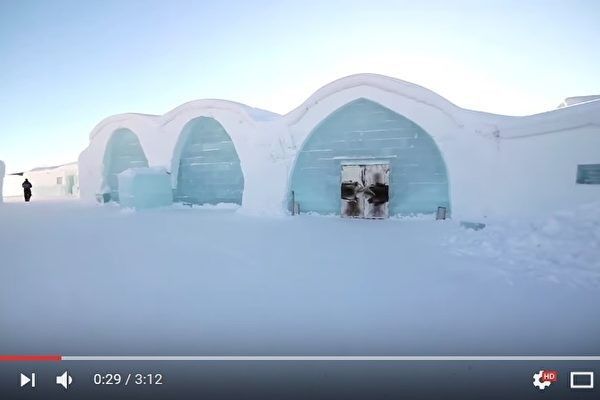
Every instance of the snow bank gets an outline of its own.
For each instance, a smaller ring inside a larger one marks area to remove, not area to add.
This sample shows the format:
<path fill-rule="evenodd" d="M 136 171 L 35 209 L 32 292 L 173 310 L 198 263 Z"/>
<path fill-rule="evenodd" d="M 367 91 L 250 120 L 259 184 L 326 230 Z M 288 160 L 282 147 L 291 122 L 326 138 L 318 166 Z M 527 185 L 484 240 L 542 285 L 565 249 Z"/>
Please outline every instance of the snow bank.
<path fill-rule="evenodd" d="M 231 203 L 206 204 L 201 205 L 193 204 L 177 203 L 173 205 L 173 208 L 178 209 L 189 209 L 191 208 L 199 210 L 211 210 L 230 211 L 234 211 L 239 210 L 240 207 L 239 204 Z"/>
<path fill-rule="evenodd" d="M 485 229 L 478 231 L 465 229 L 460 235 L 450 237 L 447 244 L 452 250 L 456 254 L 500 261 L 507 266 L 506 274 L 528 274 L 538 276 L 542 279 L 576 285 L 600 286 L 600 201 L 581 206 L 569 211 L 560 211 L 546 218 L 525 220 L 521 219 L 489 223 Z"/>
<path fill-rule="evenodd" d="M 528 254 L 525 246 L 510 257 L 468 257 L 456 253 L 454 247 L 466 242 L 472 251 L 477 251 L 489 229 L 474 233 L 451 221 L 372 221 L 322 217 L 270 218 L 250 217 L 233 212 L 171 207 L 135 212 L 122 212 L 119 207 L 91 206 L 81 202 L 46 202 L 4 204 L 0 209 L 0 251 L 3 267 L 0 271 L 0 327 L 19 326 L 2 332 L 2 350 L 8 354 L 21 352 L 67 354 L 215 354 L 433 355 L 596 354 L 600 353 L 599 286 L 576 286 L 563 281 L 548 281 L 544 267 L 521 275 L 510 261 L 545 256 L 534 247 Z M 592 238 L 576 242 L 594 230 L 584 211 L 557 218 L 558 225 L 571 239 L 564 245 L 552 224 L 536 226 L 543 243 L 567 246 L 569 255 L 585 251 Z M 532 228 L 512 231 L 507 226 L 486 240 L 501 242 L 500 253 L 532 235 Z M 562 276 L 576 275 L 584 267 L 582 258 L 575 265 L 566 259 L 547 260 L 563 270 Z M 455 246 L 444 245 L 449 237 L 456 237 Z M 570 228 L 570 221 L 585 223 Z"/>

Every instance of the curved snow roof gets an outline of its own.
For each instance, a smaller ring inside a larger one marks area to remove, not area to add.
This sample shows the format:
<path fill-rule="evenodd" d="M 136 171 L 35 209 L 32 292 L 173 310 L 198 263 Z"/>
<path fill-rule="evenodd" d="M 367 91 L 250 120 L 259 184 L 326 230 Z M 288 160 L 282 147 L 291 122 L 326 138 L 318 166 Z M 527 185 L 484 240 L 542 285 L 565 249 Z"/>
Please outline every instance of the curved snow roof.
<path fill-rule="evenodd" d="M 395 78 L 371 73 L 362 73 L 341 78 L 321 87 L 299 106 L 284 115 L 253 107 L 233 101 L 213 99 L 194 100 L 183 104 L 162 115 L 127 113 L 110 116 L 101 121 L 90 133 L 90 140 L 107 125 L 115 123 L 125 126 L 136 121 L 161 125 L 165 125 L 182 114 L 192 114 L 215 110 L 224 111 L 238 115 L 243 119 L 252 123 L 268 122 L 281 120 L 290 125 L 295 124 L 315 105 L 340 92 L 362 88 L 366 91 L 377 90 L 393 94 L 436 109 L 462 125 L 465 121 L 486 123 L 496 126 L 500 136 L 511 137 L 540 134 L 559 131 L 575 126 L 600 126 L 600 101 L 586 100 L 575 105 L 528 116 L 509 116 L 478 111 L 461 108 L 442 96 L 422 86 Z M 587 98 L 598 96 L 583 96 Z"/>
<path fill-rule="evenodd" d="M 450 112 L 462 109 L 442 96 L 430 90 L 416 84 L 383 75 L 368 73 L 362 73 L 344 77 L 327 84 L 316 91 L 303 103 L 295 109 L 284 116 L 293 120 L 299 118 L 312 106 L 326 98 L 338 92 L 362 86 L 370 87 L 393 93 L 404 97 L 408 97 L 418 102 L 425 103 L 446 112 Z"/>
<path fill-rule="evenodd" d="M 252 119 L 256 121 L 266 121 L 276 119 L 282 117 L 279 114 L 265 110 L 251 107 L 242 103 L 232 101 L 217 99 L 204 99 L 200 100 L 195 100 L 187 102 L 177 107 L 163 115 L 164 118 L 173 115 L 178 114 L 184 111 L 188 111 L 196 109 L 204 109 L 208 108 L 219 109 L 225 109 L 245 114 Z"/>
<path fill-rule="evenodd" d="M 90 134 L 90 140 L 106 125 L 112 123 L 141 118 L 149 118 L 159 121 L 163 125 L 175 118 L 180 114 L 203 110 L 223 110 L 238 114 L 244 119 L 255 122 L 261 122 L 274 120 L 282 117 L 279 114 L 265 110 L 248 106 L 242 103 L 218 99 L 202 99 L 187 102 L 173 109 L 162 115 L 135 113 L 129 113 L 119 114 L 108 117 L 103 120 L 94 128 Z"/>

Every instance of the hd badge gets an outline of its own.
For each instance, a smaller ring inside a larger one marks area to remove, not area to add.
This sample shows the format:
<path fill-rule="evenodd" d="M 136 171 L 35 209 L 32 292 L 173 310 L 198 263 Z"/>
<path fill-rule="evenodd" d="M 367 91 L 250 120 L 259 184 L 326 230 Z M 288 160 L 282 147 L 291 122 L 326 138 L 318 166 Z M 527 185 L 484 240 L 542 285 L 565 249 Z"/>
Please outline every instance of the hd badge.
<path fill-rule="evenodd" d="M 558 379 L 558 371 L 552 370 L 541 370 L 533 375 L 533 385 L 539 389 L 539 390 L 543 390 L 550 386 L 552 382 L 556 382 Z"/>

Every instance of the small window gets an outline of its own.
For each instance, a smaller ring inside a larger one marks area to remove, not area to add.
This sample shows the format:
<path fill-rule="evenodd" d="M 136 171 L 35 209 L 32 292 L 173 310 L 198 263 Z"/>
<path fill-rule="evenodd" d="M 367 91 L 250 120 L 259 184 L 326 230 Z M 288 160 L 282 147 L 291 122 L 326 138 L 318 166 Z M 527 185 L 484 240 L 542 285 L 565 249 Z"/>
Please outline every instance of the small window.
<path fill-rule="evenodd" d="M 578 165 L 577 170 L 577 174 L 576 183 L 581 184 L 600 184 L 600 164 L 588 164 L 584 165 Z"/>
<path fill-rule="evenodd" d="M 63 181 L 63 177 L 57 177 L 56 180 L 56 184 L 58 185 L 62 185 Z"/>

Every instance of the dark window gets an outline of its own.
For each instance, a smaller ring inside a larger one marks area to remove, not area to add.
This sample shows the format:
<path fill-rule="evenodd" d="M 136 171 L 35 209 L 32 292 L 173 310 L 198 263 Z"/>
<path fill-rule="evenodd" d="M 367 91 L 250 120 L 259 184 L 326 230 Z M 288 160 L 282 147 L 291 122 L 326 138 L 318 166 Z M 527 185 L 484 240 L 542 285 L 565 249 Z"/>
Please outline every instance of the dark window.
<path fill-rule="evenodd" d="M 600 184 L 600 164 L 588 164 L 584 165 L 578 165 L 577 172 L 577 177 L 576 182 L 579 184 Z"/>

